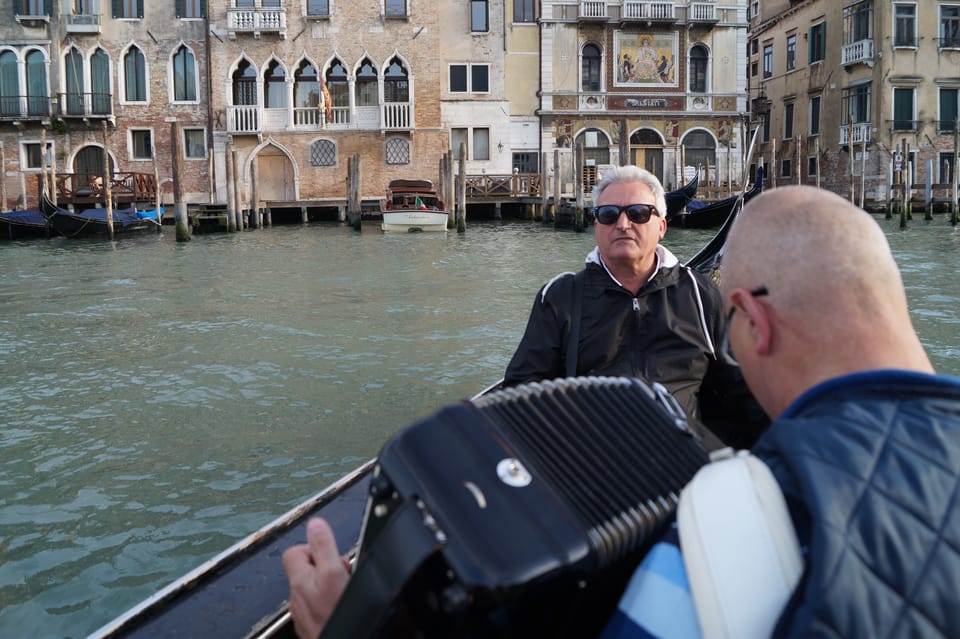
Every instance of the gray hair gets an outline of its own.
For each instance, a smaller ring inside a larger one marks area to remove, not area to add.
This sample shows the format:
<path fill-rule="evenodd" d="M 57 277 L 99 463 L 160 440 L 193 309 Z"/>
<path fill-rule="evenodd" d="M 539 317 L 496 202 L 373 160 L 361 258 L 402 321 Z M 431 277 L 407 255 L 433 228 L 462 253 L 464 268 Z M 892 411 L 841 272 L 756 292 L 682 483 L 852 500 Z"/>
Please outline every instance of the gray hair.
<path fill-rule="evenodd" d="M 607 172 L 598 184 L 593 188 L 592 195 L 594 206 L 598 205 L 599 199 L 608 186 L 617 183 L 628 183 L 639 182 L 650 188 L 655 198 L 654 205 L 658 215 L 663 219 L 666 215 L 667 211 L 664 188 L 657 177 L 645 169 L 632 165 L 618 166 Z"/>

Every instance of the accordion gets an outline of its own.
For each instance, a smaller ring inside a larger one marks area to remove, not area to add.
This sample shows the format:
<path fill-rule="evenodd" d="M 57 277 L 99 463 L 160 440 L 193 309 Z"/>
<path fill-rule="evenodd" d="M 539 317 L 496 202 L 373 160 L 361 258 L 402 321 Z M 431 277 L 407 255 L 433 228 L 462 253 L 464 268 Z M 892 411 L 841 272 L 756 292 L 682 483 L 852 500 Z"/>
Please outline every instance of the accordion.
<path fill-rule="evenodd" d="M 502 390 L 445 408 L 397 433 L 382 449 L 371 482 L 354 574 L 321 637 L 582 637 L 598 635 L 614 609 L 636 565 L 672 518 L 682 488 L 708 459 L 677 404 L 661 386 L 627 378 L 568 378 Z"/>

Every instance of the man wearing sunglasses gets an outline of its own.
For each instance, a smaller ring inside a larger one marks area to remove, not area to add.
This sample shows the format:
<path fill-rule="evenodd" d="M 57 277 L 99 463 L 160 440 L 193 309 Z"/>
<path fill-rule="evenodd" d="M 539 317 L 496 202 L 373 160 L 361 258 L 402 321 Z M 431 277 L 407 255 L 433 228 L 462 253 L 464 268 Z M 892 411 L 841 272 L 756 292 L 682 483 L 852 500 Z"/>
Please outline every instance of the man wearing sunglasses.
<path fill-rule="evenodd" d="M 718 288 L 709 278 L 684 267 L 660 241 L 667 231 L 664 188 L 653 174 L 635 166 L 613 168 L 593 189 L 596 248 L 587 256 L 584 271 L 557 275 L 539 291 L 532 308 L 525 333 L 505 372 L 504 386 L 574 375 L 625 375 L 663 384 L 676 398 L 694 424 L 701 420 L 711 432 L 699 431 L 708 448 L 719 446 L 713 434 L 728 445 L 749 446 L 768 423 L 749 393 L 737 368 L 724 361 L 719 352 L 723 325 L 722 306 Z"/>

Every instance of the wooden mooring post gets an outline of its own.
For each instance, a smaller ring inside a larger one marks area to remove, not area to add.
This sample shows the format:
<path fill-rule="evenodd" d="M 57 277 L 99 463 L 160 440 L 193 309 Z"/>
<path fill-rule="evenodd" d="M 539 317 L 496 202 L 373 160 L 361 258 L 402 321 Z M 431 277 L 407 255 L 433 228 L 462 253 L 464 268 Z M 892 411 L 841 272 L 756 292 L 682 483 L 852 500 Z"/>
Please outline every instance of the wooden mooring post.
<path fill-rule="evenodd" d="M 555 224 L 558 221 L 560 213 L 560 205 L 562 193 L 561 189 L 562 185 L 560 158 L 560 153 L 559 149 L 554 149 L 553 156 L 554 179 L 553 182 L 553 202 L 551 208 L 551 212 L 550 219 L 544 218 L 545 222 L 549 221 Z"/>
<path fill-rule="evenodd" d="M 539 215 L 534 217 L 536 221 L 545 221 L 548 214 L 548 194 L 547 187 L 548 183 L 547 160 L 547 154 L 545 151 L 541 153 L 540 174 L 540 193 L 541 199 L 539 207 Z"/>
<path fill-rule="evenodd" d="M 180 131 L 180 123 L 174 119 L 171 123 L 171 143 L 172 171 L 174 206 L 175 235 L 177 243 L 189 241 L 191 237 L 185 197 L 185 188 L 183 182 L 183 167 Z"/>
<path fill-rule="evenodd" d="M 4 211 L 8 211 L 7 201 L 8 203 L 8 195 L 6 183 L 6 170 L 5 149 L 4 144 L 0 141 L 0 210 Z"/>
<path fill-rule="evenodd" d="M 584 186 L 583 182 L 584 172 L 584 140 L 581 138 L 574 147 L 574 169 L 576 173 L 575 186 L 576 192 L 574 216 L 574 230 L 581 233 L 584 229 L 583 215 L 584 199 Z"/>
<path fill-rule="evenodd" d="M 456 227 L 458 233 L 465 233 L 466 227 L 466 143 L 461 142 L 459 152 L 457 183 L 457 214 Z"/>
<path fill-rule="evenodd" d="M 112 200 L 112 182 L 110 170 L 110 162 L 108 140 L 107 123 L 104 119 L 102 123 L 104 161 L 103 170 L 103 192 L 104 196 L 109 239 L 113 241 L 114 237 L 113 203 Z"/>
<path fill-rule="evenodd" d="M 233 188 L 233 176 L 234 170 L 233 161 L 232 144 L 228 144 L 225 150 L 225 165 L 227 213 L 227 228 L 228 232 L 236 232 L 235 213 L 236 207 L 235 196 L 235 192 Z"/>
<path fill-rule="evenodd" d="M 157 155 L 155 139 L 151 136 L 153 174 L 154 178 L 154 204 L 157 217 L 157 234 L 162 231 L 163 218 L 162 203 Z"/>
<path fill-rule="evenodd" d="M 953 162 L 951 171 L 952 177 L 951 225 L 956 226 L 960 220 L 960 199 L 958 199 L 958 187 L 960 187 L 960 174 L 958 174 L 958 159 L 960 159 L 960 117 L 955 119 L 954 136 L 954 147 Z"/>
<path fill-rule="evenodd" d="M 260 214 L 258 185 L 259 175 L 258 161 L 255 157 L 251 163 L 251 197 L 248 227 L 254 229 L 260 228 Z"/>
<path fill-rule="evenodd" d="M 347 190 L 347 205 L 348 209 L 347 213 L 348 221 L 352 228 L 358 231 L 362 229 L 361 219 L 362 215 L 359 192 L 361 171 L 360 164 L 360 154 L 357 153 L 351 156 L 348 161 Z"/>
<path fill-rule="evenodd" d="M 237 232 L 242 232 L 244 227 L 242 208 L 242 199 L 239 186 L 241 173 L 239 158 L 239 152 L 231 147 L 232 162 L 233 170 L 233 178 L 231 183 L 234 193 L 235 208 L 234 213 L 235 217 L 234 221 Z"/>

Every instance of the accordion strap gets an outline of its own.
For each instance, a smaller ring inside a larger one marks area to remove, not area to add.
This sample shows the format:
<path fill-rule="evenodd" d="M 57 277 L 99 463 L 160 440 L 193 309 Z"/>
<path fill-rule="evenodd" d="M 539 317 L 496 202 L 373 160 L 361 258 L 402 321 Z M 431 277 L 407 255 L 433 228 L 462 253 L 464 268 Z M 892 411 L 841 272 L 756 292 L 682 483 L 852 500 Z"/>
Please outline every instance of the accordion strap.
<path fill-rule="evenodd" d="M 702 636 L 706 639 L 765 639 L 771 636 L 784 607 L 799 581 L 804 566 L 796 533 L 780 487 L 767 465 L 745 450 L 736 454 L 729 448 L 712 453 L 713 462 L 702 467 L 682 491 L 677 513 L 679 535 L 684 562 Z"/>
<path fill-rule="evenodd" d="M 363 561 L 357 563 L 357 567 L 331 616 L 320 635 L 320 639 L 337 638 L 357 639 L 378 636 L 381 627 L 387 619 L 391 606 L 406 584 L 424 562 L 442 547 L 431 532 L 424 527 L 423 514 L 413 500 L 406 500 L 393 514 L 384 527 L 381 542 L 371 546 Z"/>

